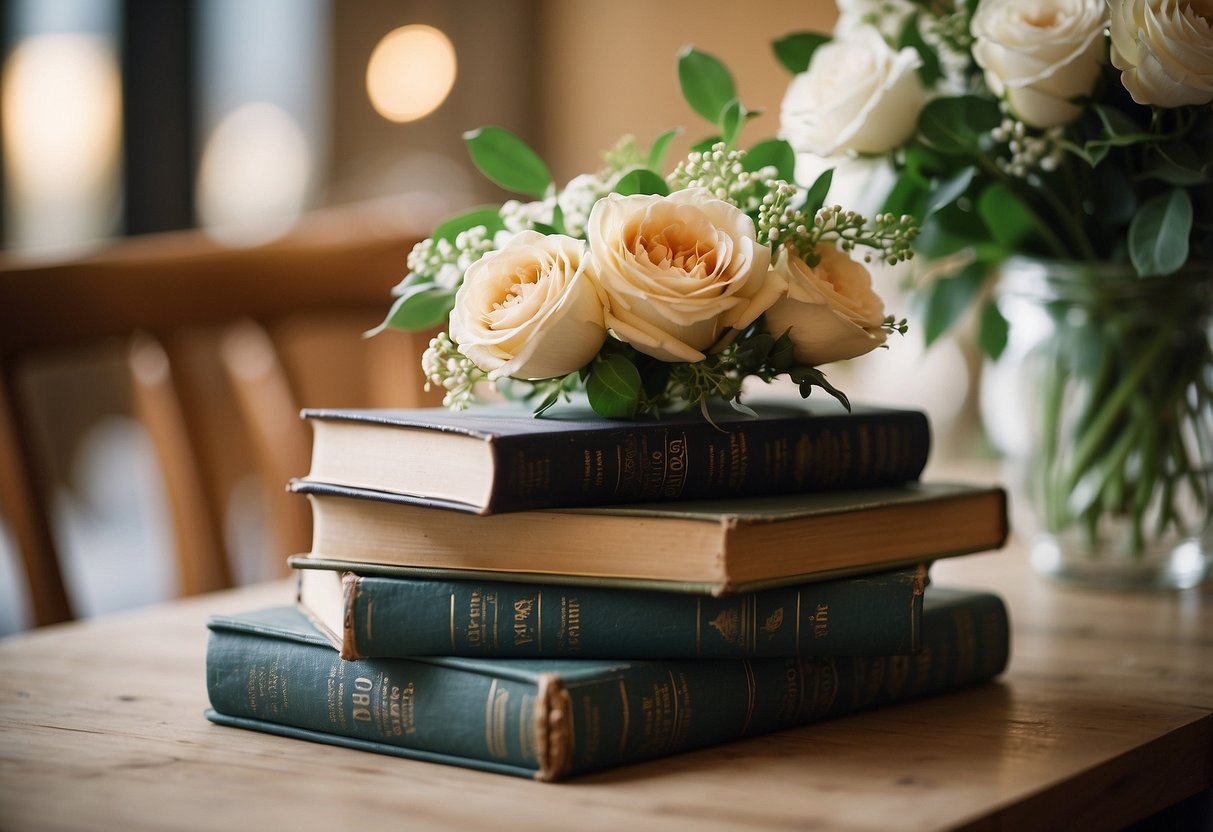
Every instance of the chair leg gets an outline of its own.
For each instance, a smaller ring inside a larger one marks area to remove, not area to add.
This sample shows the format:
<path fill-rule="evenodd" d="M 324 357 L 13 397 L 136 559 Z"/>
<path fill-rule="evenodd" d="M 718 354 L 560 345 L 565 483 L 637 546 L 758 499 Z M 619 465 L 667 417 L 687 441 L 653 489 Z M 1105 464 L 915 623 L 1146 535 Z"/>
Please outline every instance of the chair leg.
<path fill-rule="evenodd" d="M 0 507 L 13 529 L 26 575 L 35 625 L 40 626 L 74 619 L 74 615 L 67 594 L 54 544 L 45 502 L 37 498 L 39 486 L 36 480 L 33 449 L 18 439 L 23 434 L 18 428 L 17 400 L 14 379 L 10 373 L 0 373 Z"/>
<path fill-rule="evenodd" d="M 168 356 L 159 341 L 147 334 L 138 334 L 132 338 L 130 349 L 130 365 L 133 401 L 136 414 L 149 432 L 152 443 L 160 460 L 176 536 L 181 595 L 192 595 L 232 586 L 231 570 L 226 558 L 222 535 L 208 511 L 208 497 L 199 473 L 195 449 L 191 440 L 181 402 L 174 385 Z"/>

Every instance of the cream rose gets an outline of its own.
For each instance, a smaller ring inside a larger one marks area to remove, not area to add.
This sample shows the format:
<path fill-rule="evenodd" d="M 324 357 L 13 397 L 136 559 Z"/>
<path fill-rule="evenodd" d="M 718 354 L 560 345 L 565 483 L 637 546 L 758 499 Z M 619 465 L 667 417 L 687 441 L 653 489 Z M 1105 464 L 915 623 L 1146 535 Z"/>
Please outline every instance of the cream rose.
<path fill-rule="evenodd" d="M 771 250 L 757 242 L 754 222 L 735 206 L 715 198 L 705 189 L 688 189 L 666 196 L 608 194 L 594 205 L 587 224 L 589 244 L 601 287 L 607 299 L 606 323 L 614 334 L 641 352 L 664 361 L 698 362 L 732 328 L 741 329 L 754 321 L 779 294 L 766 285 Z"/>
<path fill-rule="evenodd" d="M 913 132 L 927 96 L 916 72 L 922 62 L 916 51 L 908 47 L 895 52 L 873 26 L 861 26 L 849 33 L 817 48 L 806 71 L 796 76 L 787 89 L 781 105 L 780 134 L 796 151 L 828 156 L 844 151 L 873 154 L 883 153 L 904 143 Z"/>
<path fill-rule="evenodd" d="M 1077 118 L 1082 109 L 1071 100 L 1090 93 L 1096 83 L 1104 53 L 1103 33 L 1107 22 L 1105 0 L 982 0 L 971 20 L 974 59 L 983 68 L 987 84 L 995 94 L 1005 97 L 1016 116 L 1027 124 L 1043 128 L 1066 124 Z"/>
<path fill-rule="evenodd" d="M 485 255 L 467 269 L 450 316 L 449 334 L 464 355 L 493 379 L 507 377 L 531 380 L 561 376 L 580 369 L 596 355 L 606 338 L 603 299 L 596 284 L 584 241 L 561 235 L 544 235 L 534 231 L 523 231 L 511 238 L 503 248 Z"/>
<path fill-rule="evenodd" d="M 1122 82 L 1136 103 L 1171 108 L 1187 105 L 1201 105 L 1213 102 L 1213 3 L 1208 0 L 1107 0 L 1110 10 L 1111 62 L 1121 72 Z"/>
<path fill-rule="evenodd" d="M 832 245 L 822 244 L 815 249 L 820 261 L 816 268 L 782 249 L 772 270 L 772 279 L 786 287 L 786 294 L 765 312 L 766 329 L 776 337 L 788 332 L 793 344 L 794 356 L 799 363 L 815 366 L 862 355 L 884 343 L 887 334 L 881 325 L 885 317 L 882 299 L 872 290 L 870 273 L 864 265 Z"/>

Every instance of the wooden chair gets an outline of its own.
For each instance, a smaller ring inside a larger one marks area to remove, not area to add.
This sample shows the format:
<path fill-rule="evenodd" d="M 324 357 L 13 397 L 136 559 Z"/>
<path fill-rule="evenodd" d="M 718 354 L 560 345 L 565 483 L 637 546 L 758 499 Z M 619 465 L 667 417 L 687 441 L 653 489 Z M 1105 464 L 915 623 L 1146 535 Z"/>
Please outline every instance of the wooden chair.
<path fill-rule="evenodd" d="M 176 542 L 180 594 L 191 594 L 231 586 L 234 573 L 224 534 L 224 511 L 234 483 L 251 471 L 261 485 L 269 540 L 268 573 L 283 574 L 286 555 L 307 550 L 311 538 L 307 503 L 284 491 L 287 479 L 307 472 L 311 436 L 297 413 L 302 406 L 414 406 L 437 402 L 423 391 L 418 359 L 427 337 L 393 332 L 365 340 L 361 333 L 381 320 L 390 302 L 390 288 L 404 275 L 406 254 L 425 229 L 355 212 L 311 218 L 285 239 L 252 248 L 225 248 L 196 231 L 125 240 L 85 259 L 45 264 L 0 261 L 0 516 L 11 529 L 21 556 L 34 623 L 41 625 L 73 618 L 51 522 L 50 500 L 55 478 L 37 441 L 47 422 L 87 409 L 86 391 L 63 391 L 49 412 L 30 403 L 30 379 L 39 362 L 103 349 L 118 350 L 125 377 L 119 396 L 145 427 L 159 463 Z"/>

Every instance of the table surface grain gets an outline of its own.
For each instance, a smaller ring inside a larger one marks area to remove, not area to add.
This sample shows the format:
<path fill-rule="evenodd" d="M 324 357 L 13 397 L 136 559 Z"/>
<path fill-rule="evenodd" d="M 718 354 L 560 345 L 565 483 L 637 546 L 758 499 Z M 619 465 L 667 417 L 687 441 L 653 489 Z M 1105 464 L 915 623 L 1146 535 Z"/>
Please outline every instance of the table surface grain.
<path fill-rule="evenodd" d="M 1118 828 L 1208 787 L 1213 780 L 1213 591 L 1197 589 L 1175 594 L 1106 594 L 1055 585 L 1031 574 L 1022 543 L 1013 539 L 1005 550 L 937 563 L 931 575 L 937 584 L 991 588 L 1006 598 L 1013 622 L 1012 661 L 998 683 L 554 784 L 369 754 L 216 726 L 205 721 L 205 617 L 291 601 L 291 586 L 283 582 L 203 596 L 121 615 L 47 628 L 0 641 L 0 828 L 28 830 L 165 830 L 453 828 L 616 830 L 649 828 L 902 830 Z"/>

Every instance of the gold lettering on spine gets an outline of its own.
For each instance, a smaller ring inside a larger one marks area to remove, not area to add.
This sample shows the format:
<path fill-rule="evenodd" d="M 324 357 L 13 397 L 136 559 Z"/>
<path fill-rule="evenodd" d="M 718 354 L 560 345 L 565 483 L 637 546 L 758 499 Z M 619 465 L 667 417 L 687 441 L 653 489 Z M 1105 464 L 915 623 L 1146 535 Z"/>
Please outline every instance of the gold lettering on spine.
<path fill-rule="evenodd" d="M 455 614 L 456 600 L 455 593 L 450 593 L 450 642 L 453 655 L 457 653 L 456 646 L 455 623 Z"/>
<path fill-rule="evenodd" d="M 365 619 L 366 623 L 367 639 L 369 643 L 373 638 L 372 628 L 373 616 L 372 612 L 373 608 L 373 599 L 368 599 L 366 606 L 366 615 Z"/>
<path fill-rule="evenodd" d="M 536 634 L 538 651 L 542 652 L 542 636 L 543 632 L 542 623 L 542 592 L 537 593 L 536 608 Z"/>
<path fill-rule="evenodd" d="M 670 699 L 672 707 L 672 712 L 671 725 L 667 747 L 671 748 L 675 747 L 676 741 L 679 734 L 680 717 L 679 700 L 679 690 L 677 682 L 672 671 L 668 672 L 670 680 Z"/>

